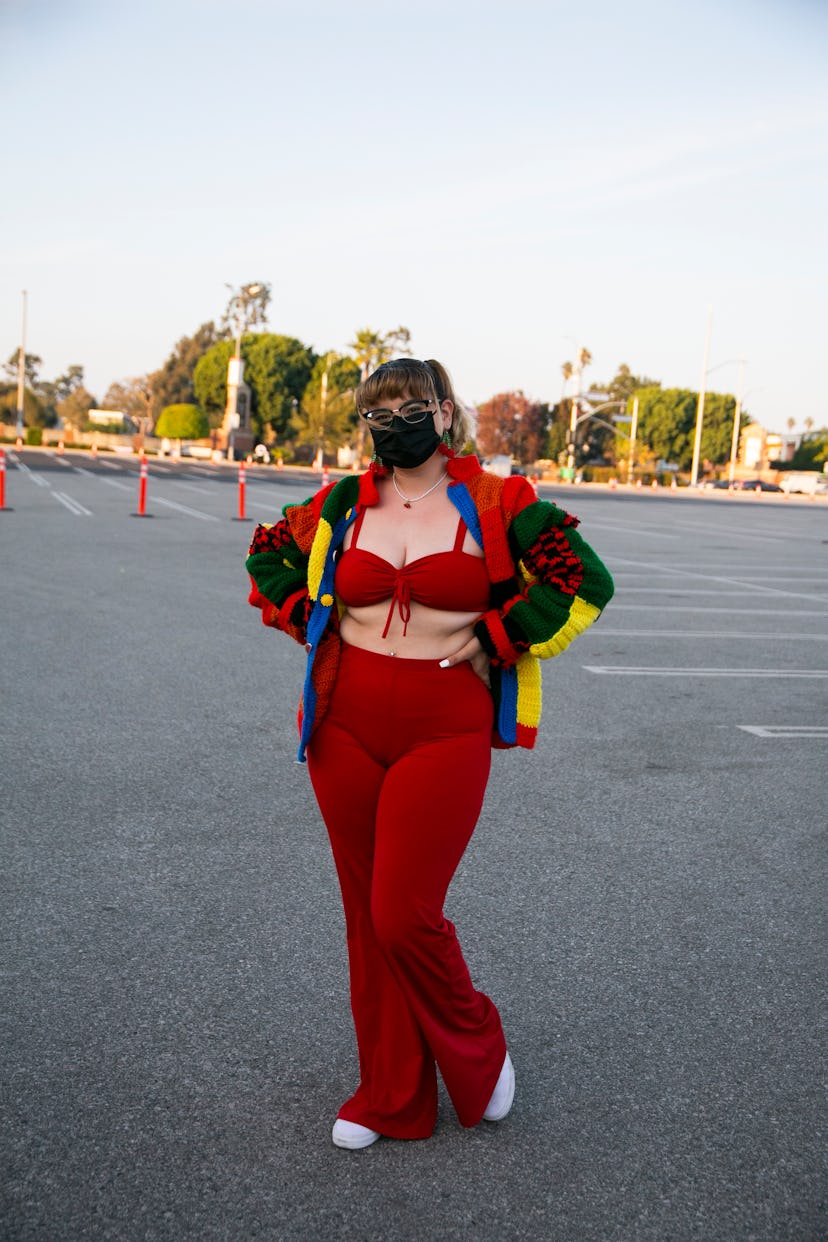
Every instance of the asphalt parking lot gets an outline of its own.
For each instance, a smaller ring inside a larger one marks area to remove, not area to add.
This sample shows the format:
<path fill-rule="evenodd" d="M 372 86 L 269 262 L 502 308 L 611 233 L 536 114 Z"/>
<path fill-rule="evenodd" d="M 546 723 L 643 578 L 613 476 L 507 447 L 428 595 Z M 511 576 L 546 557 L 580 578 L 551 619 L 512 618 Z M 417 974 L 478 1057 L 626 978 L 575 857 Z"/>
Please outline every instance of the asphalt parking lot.
<path fill-rule="evenodd" d="M 329 1126 L 354 1083 L 355 1056 L 348 1009 L 343 925 L 332 862 L 304 768 L 295 764 L 294 718 L 303 654 L 247 606 L 243 559 L 253 522 L 238 522 L 236 472 L 199 463 L 150 463 L 146 518 L 139 518 L 136 460 L 7 450 L 6 511 L 0 512 L 0 689 L 2 893 L 0 1236 L 11 1241 L 343 1239 L 575 1242 L 706 1239 L 775 1242 L 825 1238 L 825 834 L 828 800 L 828 504 L 777 497 L 647 494 L 572 488 L 545 492 L 573 513 L 616 577 L 617 595 L 600 622 L 544 671 L 544 720 L 536 751 L 497 753 L 484 812 L 447 902 L 475 979 L 500 1005 L 518 1078 L 515 1108 L 504 1122 L 463 1131 L 443 1096 L 436 1133 L 425 1143 L 382 1141 L 362 1153 L 333 1148 Z M 248 472 L 245 516 L 264 521 L 317 483 L 264 468 Z"/>

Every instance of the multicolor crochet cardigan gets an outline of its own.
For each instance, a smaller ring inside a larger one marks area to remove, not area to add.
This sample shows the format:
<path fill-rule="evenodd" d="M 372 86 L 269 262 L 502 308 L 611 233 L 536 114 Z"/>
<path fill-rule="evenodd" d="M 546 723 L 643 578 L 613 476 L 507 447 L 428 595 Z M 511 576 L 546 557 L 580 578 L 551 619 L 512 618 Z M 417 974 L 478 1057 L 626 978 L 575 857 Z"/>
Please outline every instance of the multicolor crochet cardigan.
<path fill-rule="evenodd" d="M 475 456 L 458 457 L 444 448 L 450 481 L 446 492 L 483 552 L 491 584 L 490 609 L 477 620 L 473 630 L 490 656 L 492 692 L 495 702 L 495 746 L 534 746 L 541 712 L 541 683 L 539 659 L 557 655 L 598 617 L 614 591 L 609 571 L 575 530 L 578 520 L 551 503 L 537 500 L 529 483 L 522 477 L 501 478 L 484 471 Z M 262 623 L 282 630 L 307 647 L 308 659 L 300 713 L 299 761 L 303 763 L 309 739 L 324 715 L 336 676 L 340 646 L 339 621 L 343 606 L 334 593 L 335 564 L 347 530 L 361 509 L 378 503 L 376 478 L 387 472 L 376 463 L 363 475 L 348 476 L 322 489 L 302 504 L 285 506 L 281 522 L 256 528 L 246 563 L 252 585 L 249 602 L 262 610 Z"/>

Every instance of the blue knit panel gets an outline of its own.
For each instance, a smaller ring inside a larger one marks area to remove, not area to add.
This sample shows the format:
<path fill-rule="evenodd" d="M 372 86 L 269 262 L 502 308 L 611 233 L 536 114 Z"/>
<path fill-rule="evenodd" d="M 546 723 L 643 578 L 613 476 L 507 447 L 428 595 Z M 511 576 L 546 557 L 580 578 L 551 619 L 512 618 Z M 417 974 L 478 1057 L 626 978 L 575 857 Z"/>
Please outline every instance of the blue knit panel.
<path fill-rule="evenodd" d="M 303 719 L 297 761 L 305 762 L 305 750 L 311 735 L 316 715 L 317 696 L 312 677 L 312 671 L 318 645 L 328 624 L 333 604 L 327 605 L 321 603 L 321 595 L 328 594 L 334 597 L 335 561 L 334 554 L 344 540 L 345 532 L 356 516 L 355 506 L 339 518 L 333 528 L 331 541 L 320 583 L 320 599 L 315 603 L 308 622 L 306 637 L 311 649 L 308 654 L 303 692 Z"/>
<path fill-rule="evenodd" d="M 483 550 L 483 540 L 477 510 L 465 484 L 461 482 L 455 482 L 450 485 L 447 492 L 449 498 L 457 509 L 466 525 L 479 547 Z"/>
<path fill-rule="evenodd" d="M 518 674 L 516 666 L 500 668 L 500 701 L 498 719 L 498 732 L 504 743 L 511 744 L 516 744 L 517 734 L 517 727 Z"/>
<path fill-rule="evenodd" d="M 331 605 L 325 605 L 318 601 L 314 605 L 308 623 L 306 633 L 306 640 L 312 649 L 311 656 L 323 634 L 326 627 L 331 609 Z"/>

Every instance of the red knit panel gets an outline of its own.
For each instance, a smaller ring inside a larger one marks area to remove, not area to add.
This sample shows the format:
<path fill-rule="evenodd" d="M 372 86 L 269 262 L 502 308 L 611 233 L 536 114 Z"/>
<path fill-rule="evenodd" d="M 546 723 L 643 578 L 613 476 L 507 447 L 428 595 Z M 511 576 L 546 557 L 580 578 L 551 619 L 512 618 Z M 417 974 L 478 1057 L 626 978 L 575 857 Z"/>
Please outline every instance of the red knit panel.
<path fill-rule="evenodd" d="M 519 502 L 520 488 L 508 487 L 511 481 L 486 473 L 481 472 L 468 480 L 466 485 L 478 511 L 485 556 L 491 582 L 507 581 L 513 577 L 515 572 L 508 544 L 506 532 L 511 521 L 511 512 L 504 513 L 502 507 L 508 493 L 513 505 Z M 525 484 L 525 480 L 516 475 L 516 482 Z"/>
<path fill-rule="evenodd" d="M 302 590 L 295 592 L 286 599 L 277 613 L 277 621 L 269 624 L 275 624 L 282 628 L 293 636 L 300 635 L 300 632 L 290 619 L 294 608 L 297 601 L 306 597 L 306 592 Z M 302 634 L 299 640 L 304 642 L 304 635 Z"/>
<path fill-rule="evenodd" d="M 522 652 L 514 648 L 505 630 L 501 616 L 497 611 L 493 610 L 486 613 L 481 619 L 487 630 L 497 653 L 493 659 L 505 665 L 513 664 Z"/>
<path fill-rule="evenodd" d="M 524 509 L 537 500 L 533 489 L 523 476 L 511 476 L 503 482 L 503 493 L 502 504 L 507 530 L 511 525 L 514 517 Z"/>
<path fill-rule="evenodd" d="M 485 556 L 491 582 L 507 581 L 514 577 L 515 572 L 505 533 L 502 515 L 499 506 L 482 511 L 478 509 Z"/>
<path fill-rule="evenodd" d="M 517 723 L 516 730 L 516 742 L 518 746 L 529 749 L 533 749 L 537 738 L 537 728 L 532 726 L 528 726 Z"/>
<path fill-rule="evenodd" d="M 264 608 L 268 602 L 265 597 L 261 595 L 253 578 L 250 576 L 251 589 L 248 598 L 248 603 L 252 606 L 260 608 Z"/>
<path fill-rule="evenodd" d="M 312 677 L 317 696 L 314 724 L 314 730 L 325 716 L 336 678 L 338 667 L 340 644 L 338 633 L 334 632 L 326 635 L 317 648 L 313 663 Z"/>

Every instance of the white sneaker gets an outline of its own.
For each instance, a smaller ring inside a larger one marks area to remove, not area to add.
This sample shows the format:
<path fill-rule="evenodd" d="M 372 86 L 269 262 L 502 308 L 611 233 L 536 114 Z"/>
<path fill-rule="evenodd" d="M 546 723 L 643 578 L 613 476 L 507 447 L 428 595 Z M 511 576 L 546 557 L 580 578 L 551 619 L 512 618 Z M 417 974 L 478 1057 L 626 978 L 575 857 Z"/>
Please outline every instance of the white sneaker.
<path fill-rule="evenodd" d="M 332 1140 L 336 1146 L 349 1149 L 361 1149 L 369 1146 L 381 1137 L 380 1133 L 358 1124 L 342 1119 L 337 1119 L 332 1130 Z"/>
<path fill-rule="evenodd" d="M 510 1057 L 507 1053 L 498 1080 L 488 1105 L 483 1114 L 483 1119 L 493 1122 L 499 1121 L 506 1117 L 512 1106 L 515 1090 L 515 1077 L 514 1068 Z"/>

